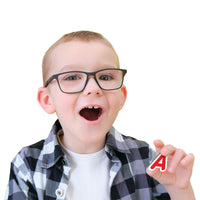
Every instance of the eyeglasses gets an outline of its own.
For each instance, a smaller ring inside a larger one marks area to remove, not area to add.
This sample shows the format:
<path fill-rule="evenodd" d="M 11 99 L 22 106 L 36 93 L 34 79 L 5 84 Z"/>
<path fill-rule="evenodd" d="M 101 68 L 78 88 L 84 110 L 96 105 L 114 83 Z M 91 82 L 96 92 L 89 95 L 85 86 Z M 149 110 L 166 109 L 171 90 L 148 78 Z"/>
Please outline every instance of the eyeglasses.
<path fill-rule="evenodd" d="M 123 69 L 111 68 L 107 68 L 109 69 L 104 69 L 93 72 L 73 71 L 72 71 L 56 74 L 50 77 L 46 82 L 45 87 L 49 85 L 52 80 L 56 79 L 60 89 L 63 93 L 65 93 L 69 94 L 82 92 L 85 88 L 87 84 L 89 76 L 94 76 L 94 78 L 99 87 L 103 90 L 109 91 L 110 90 L 116 90 L 122 87 L 125 74 L 127 73 L 127 70 Z"/>

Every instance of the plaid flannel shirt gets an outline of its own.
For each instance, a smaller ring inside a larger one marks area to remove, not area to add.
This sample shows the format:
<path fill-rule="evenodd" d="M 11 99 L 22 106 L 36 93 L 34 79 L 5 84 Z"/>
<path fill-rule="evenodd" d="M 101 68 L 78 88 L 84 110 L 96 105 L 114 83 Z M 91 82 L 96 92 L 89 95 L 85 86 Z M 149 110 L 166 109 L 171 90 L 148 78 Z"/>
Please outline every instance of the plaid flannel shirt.
<path fill-rule="evenodd" d="M 6 200 L 64 200 L 66 195 L 71 166 L 67 158 L 59 144 L 57 138 L 57 133 L 61 130 L 61 126 L 58 120 L 57 120 L 52 129 L 48 138 L 28 147 L 23 148 L 14 159 L 11 164 L 10 178 L 5 197 Z M 127 200 L 131 199 L 140 200 L 166 200 L 170 199 L 164 187 L 155 180 L 146 174 L 146 169 L 155 154 L 149 147 L 147 143 L 120 134 L 117 130 L 112 127 L 107 135 L 105 148 L 107 156 L 110 160 L 110 196 L 111 200 L 118 200 L 116 199 Z"/>

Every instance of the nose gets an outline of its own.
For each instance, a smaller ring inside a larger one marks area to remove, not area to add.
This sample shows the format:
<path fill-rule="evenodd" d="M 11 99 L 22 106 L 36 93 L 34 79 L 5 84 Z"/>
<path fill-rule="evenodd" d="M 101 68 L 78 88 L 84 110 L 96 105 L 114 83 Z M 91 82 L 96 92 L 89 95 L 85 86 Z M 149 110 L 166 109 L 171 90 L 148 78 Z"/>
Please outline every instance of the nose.
<path fill-rule="evenodd" d="M 94 78 L 95 77 L 90 77 L 89 76 L 88 81 L 85 88 L 83 92 L 83 94 L 87 95 L 96 94 L 100 95 L 102 94 L 102 90 L 99 86 Z"/>

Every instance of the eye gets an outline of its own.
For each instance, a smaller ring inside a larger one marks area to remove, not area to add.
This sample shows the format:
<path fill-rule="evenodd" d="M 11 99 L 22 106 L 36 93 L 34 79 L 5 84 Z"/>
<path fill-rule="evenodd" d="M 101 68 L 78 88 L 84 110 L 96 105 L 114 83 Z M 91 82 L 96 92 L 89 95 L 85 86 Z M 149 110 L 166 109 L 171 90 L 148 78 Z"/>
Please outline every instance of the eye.
<path fill-rule="evenodd" d="M 101 80 L 108 81 L 113 79 L 112 75 L 102 75 L 98 78 Z"/>
<path fill-rule="evenodd" d="M 62 78 L 62 80 L 67 81 L 75 81 L 81 79 L 82 76 L 79 74 L 75 74 L 77 73 L 73 74 L 69 73 L 70 74 L 65 74 Z"/>
<path fill-rule="evenodd" d="M 76 75 L 71 76 L 65 77 L 65 80 L 71 80 L 69 81 L 77 80 L 80 78 Z"/>

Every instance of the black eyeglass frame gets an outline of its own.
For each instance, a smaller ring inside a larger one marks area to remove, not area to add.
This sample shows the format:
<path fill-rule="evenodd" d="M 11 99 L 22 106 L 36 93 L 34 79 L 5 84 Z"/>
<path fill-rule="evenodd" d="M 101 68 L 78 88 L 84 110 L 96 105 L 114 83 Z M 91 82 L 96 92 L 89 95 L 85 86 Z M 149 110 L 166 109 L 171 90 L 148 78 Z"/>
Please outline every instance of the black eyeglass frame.
<path fill-rule="evenodd" d="M 122 86 L 124 81 L 124 77 L 127 72 L 127 70 L 126 69 L 112 68 L 105 68 L 107 69 L 103 69 L 93 72 L 76 71 L 69 71 L 56 74 L 53 75 L 46 81 L 45 86 L 46 88 L 50 83 L 50 82 L 54 80 L 55 79 L 56 79 L 59 87 L 62 92 L 68 94 L 80 93 L 81 92 L 84 90 L 88 82 L 89 76 L 94 76 L 94 78 L 99 87 L 103 90 L 107 91 L 120 89 Z M 85 83 L 84 87 L 80 91 L 74 92 L 67 92 L 63 91 L 60 85 L 58 77 L 59 77 L 59 75 L 67 74 L 68 73 L 82 73 L 86 74 L 87 77 Z M 100 84 L 99 84 L 97 79 L 96 76 L 97 73 L 102 71 L 106 71 L 107 70 L 115 70 L 122 71 L 123 74 L 122 79 L 121 85 L 119 87 L 112 89 L 106 89 L 102 88 Z"/>

